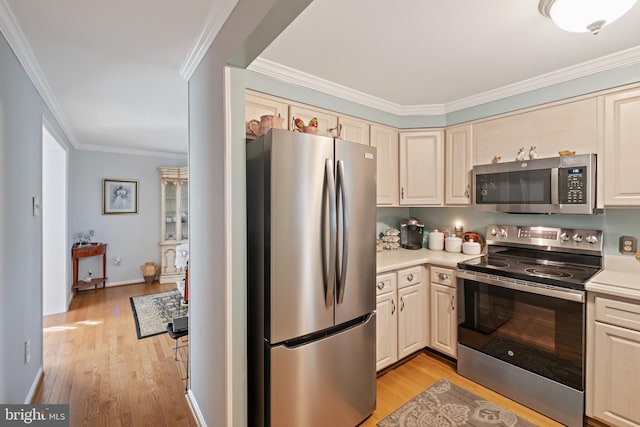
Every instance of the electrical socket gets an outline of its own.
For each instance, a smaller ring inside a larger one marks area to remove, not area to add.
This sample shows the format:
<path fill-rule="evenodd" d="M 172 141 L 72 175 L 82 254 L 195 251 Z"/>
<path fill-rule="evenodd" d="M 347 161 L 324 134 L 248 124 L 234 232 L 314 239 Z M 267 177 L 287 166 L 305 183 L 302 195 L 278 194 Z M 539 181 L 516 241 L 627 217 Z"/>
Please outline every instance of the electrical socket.
<path fill-rule="evenodd" d="M 29 363 L 31 359 L 30 342 L 30 337 L 25 343 L 25 364 L 27 364 Z"/>
<path fill-rule="evenodd" d="M 630 236 L 621 236 L 619 240 L 619 252 L 624 255 L 634 255 L 637 250 L 637 238 Z"/>

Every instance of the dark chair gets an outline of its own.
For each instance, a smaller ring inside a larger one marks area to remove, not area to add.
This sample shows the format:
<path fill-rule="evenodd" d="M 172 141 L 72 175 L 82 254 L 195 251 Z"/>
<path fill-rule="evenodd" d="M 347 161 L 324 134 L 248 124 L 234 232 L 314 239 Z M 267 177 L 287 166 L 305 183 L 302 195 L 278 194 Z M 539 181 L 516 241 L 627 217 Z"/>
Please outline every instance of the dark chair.
<path fill-rule="evenodd" d="M 174 350 L 174 357 L 176 362 L 180 361 L 177 354 L 179 348 L 183 348 L 188 346 L 184 339 L 181 346 L 179 344 L 179 340 L 184 337 L 188 336 L 188 329 L 181 331 L 175 332 L 173 329 L 173 322 L 169 322 L 167 325 L 167 332 L 171 338 L 175 340 L 176 344 Z M 188 390 L 189 366 L 189 358 L 187 355 L 186 362 L 186 366 L 185 377 L 181 379 L 185 381 L 185 394 Z"/>

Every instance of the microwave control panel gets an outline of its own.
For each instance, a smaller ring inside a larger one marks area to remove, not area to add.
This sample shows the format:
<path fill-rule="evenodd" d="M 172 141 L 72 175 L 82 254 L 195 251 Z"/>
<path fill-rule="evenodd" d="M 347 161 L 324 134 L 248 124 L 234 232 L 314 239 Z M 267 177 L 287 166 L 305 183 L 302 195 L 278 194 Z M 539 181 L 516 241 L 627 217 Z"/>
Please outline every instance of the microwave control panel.
<path fill-rule="evenodd" d="M 587 194 L 588 190 L 587 185 L 588 174 L 587 173 L 587 166 L 574 166 L 576 167 L 559 168 L 559 204 L 585 204 L 587 201 Z"/>

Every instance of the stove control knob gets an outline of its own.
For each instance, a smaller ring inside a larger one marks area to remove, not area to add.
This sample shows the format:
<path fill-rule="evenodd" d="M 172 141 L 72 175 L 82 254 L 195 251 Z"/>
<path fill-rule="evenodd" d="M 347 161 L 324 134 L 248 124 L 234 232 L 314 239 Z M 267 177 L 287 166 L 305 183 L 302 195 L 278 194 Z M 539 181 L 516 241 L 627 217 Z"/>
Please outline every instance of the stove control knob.
<path fill-rule="evenodd" d="M 573 235 L 572 240 L 577 243 L 579 243 L 583 240 L 583 236 L 581 234 L 577 234 L 577 233 Z"/>
<path fill-rule="evenodd" d="M 490 233 L 492 236 L 496 236 L 498 234 L 498 230 L 496 228 L 492 228 L 490 231 Z"/>
<path fill-rule="evenodd" d="M 504 229 L 500 229 L 499 233 L 499 237 L 504 239 L 507 238 L 507 231 Z"/>
<path fill-rule="evenodd" d="M 568 241 L 570 238 L 569 234 L 567 232 L 563 232 L 560 236 L 561 240 L 564 241 Z"/>
<path fill-rule="evenodd" d="M 597 236 L 593 235 L 588 235 L 585 239 L 588 243 L 593 244 L 594 244 L 598 243 L 598 239 Z"/>

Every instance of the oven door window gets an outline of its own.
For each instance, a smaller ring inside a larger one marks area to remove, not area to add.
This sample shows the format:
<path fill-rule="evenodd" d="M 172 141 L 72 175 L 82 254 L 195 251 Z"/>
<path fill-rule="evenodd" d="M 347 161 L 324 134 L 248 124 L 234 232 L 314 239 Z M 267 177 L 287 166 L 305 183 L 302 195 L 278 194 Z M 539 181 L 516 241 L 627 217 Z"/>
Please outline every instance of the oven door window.
<path fill-rule="evenodd" d="M 511 172 L 476 175 L 476 204 L 489 204 L 493 205 L 508 204 L 551 204 L 551 172 L 549 169 L 530 170 Z"/>
<path fill-rule="evenodd" d="M 485 284 L 465 279 L 463 283 L 464 297 L 463 317 L 458 329 L 458 339 L 461 344 L 514 365 L 556 381 L 578 390 L 584 390 L 583 374 L 584 304 Z"/>

